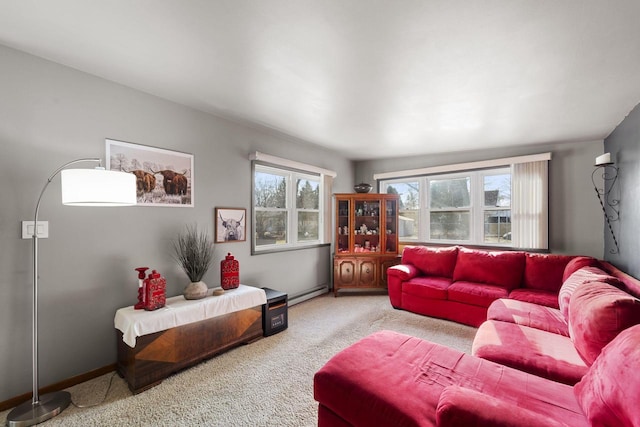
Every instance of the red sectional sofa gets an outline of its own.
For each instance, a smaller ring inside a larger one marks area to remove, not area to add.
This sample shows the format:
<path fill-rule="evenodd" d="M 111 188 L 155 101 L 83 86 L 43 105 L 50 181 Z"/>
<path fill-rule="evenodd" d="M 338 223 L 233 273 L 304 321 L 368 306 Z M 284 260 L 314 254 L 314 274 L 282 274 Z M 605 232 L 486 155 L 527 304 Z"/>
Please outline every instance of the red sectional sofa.
<path fill-rule="evenodd" d="M 442 318 L 477 327 L 487 319 L 487 310 L 492 302 L 502 297 L 558 308 L 558 295 L 564 276 L 586 265 L 594 265 L 598 262 L 594 258 L 509 251 L 483 251 L 457 247 L 434 248 L 422 246 L 405 246 L 400 264 L 387 269 L 389 299 L 393 307 L 425 315 Z"/>
<path fill-rule="evenodd" d="M 602 263 L 602 269 L 597 267 L 583 267 L 567 277 L 559 293 L 559 308 L 555 309 L 526 302 L 504 299 L 493 302 L 488 309 L 488 319 L 479 328 L 474 339 L 472 350 L 473 355 L 566 384 L 572 385 L 580 381 L 601 352 L 602 348 L 615 338 L 621 331 L 640 323 L 640 300 L 635 296 L 640 295 L 639 282 L 607 263 Z"/>
<path fill-rule="evenodd" d="M 640 392 L 640 375 L 636 374 L 640 361 L 640 325 L 625 330 L 609 344 L 577 385 L 571 386 L 539 377 L 417 338 L 388 331 L 374 333 L 337 354 L 316 373 L 314 380 L 314 397 L 319 402 L 318 427 L 374 426 L 379 427 L 460 426 L 586 426 L 623 427 L 640 426 L 640 412 L 637 408 L 637 399 Z"/>
<path fill-rule="evenodd" d="M 593 258 L 513 252 L 487 252 L 458 247 L 434 248 L 409 246 L 404 249 L 401 264 L 388 269 L 389 298 L 394 307 L 479 327 L 473 342 L 471 355 L 414 338 L 390 332 L 380 332 L 364 339 L 334 357 L 315 375 L 314 395 L 319 404 L 319 426 L 446 426 L 478 425 L 487 426 L 587 425 L 598 426 L 640 426 L 640 410 L 636 409 L 640 388 L 640 325 L 640 282 L 609 264 Z"/>

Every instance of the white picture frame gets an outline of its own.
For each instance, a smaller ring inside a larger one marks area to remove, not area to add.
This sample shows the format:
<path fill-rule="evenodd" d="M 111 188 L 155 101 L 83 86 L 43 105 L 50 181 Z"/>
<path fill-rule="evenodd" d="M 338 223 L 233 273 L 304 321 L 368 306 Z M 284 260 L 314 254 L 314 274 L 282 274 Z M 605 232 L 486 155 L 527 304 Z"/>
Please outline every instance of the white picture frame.
<path fill-rule="evenodd" d="M 128 172 L 136 175 L 137 201 L 137 206 L 190 207 L 194 207 L 195 181 L 194 176 L 194 158 L 192 154 L 126 142 L 106 138 L 105 144 L 106 150 L 106 169 Z"/>

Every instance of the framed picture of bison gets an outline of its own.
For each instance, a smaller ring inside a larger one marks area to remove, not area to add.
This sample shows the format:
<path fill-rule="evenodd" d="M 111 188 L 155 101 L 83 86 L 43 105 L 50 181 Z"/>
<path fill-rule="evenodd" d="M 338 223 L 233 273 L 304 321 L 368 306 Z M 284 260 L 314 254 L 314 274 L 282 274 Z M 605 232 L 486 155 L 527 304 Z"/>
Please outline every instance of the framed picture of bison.
<path fill-rule="evenodd" d="M 194 156 L 190 154 L 148 146 L 107 139 L 106 144 L 106 169 L 129 172 L 136 176 L 137 194 L 137 204 L 144 206 L 194 207 Z"/>
<path fill-rule="evenodd" d="M 215 231 L 216 235 L 215 242 L 218 243 L 241 242 L 246 240 L 246 209 L 242 208 L 215 208 Z"/>

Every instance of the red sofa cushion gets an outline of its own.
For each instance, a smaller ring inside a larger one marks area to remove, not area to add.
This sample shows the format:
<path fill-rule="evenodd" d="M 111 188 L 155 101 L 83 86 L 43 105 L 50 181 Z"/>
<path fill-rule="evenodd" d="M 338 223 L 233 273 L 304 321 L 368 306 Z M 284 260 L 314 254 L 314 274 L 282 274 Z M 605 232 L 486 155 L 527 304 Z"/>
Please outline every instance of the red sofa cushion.
<path fill-rule="evenodd" d="M 545 378 L 571 385 L 577 383 L 585 374 L 588 368 L 578 353 L 569 337 L 507 322 L 488 320 L 479 327 L 472 345 L 472 354 L 479 357 Z"/>
<path fill-rule="evenodd" d="M 569 320 L 569 302 L 572 295 L 578 287 L 585 283 L 594 282 L 601 282 L 608 283 L 615 286 L 620 285 L 620 281 L 616 278 L 608 274 L 602 270 L 596 267 L 583 267 L 575 272 L 565 280 L 560 290 L 558 297 L 558 301 L 559 307 L 565 319 Z"/>
<path fill-rule="evenodd" d="M 571 387 L 537 377 L 474 357 L 454 349 L 395 332 L 381 331 L 364 338 L 335 355 L 314 376 L 314 397 L 319 403 L 345 421 L 344 425 L 411 427 L 436 425 L 436 409 L 444 389 L 449 386 L 462 386 L 540 414 L 540 418 L 560 420 L 568 425 L 585 425 L 585 420 Z"/>
<path fill-rule="evenodd" d="M 484 283 L 500 286 L 510 290 L 514 289 L 520 286 L 522 282 L 525 263 L 525 256 L 523 252 L 494 252 L 471 250 L 460 247 L 457 260 L 453 274 L 454 281 L 462 281 Z"/>
<path fill-rule="evenodd" d="M 554 292 L 538 289 L 518 288 L 513 290 L 509 294 L 509 298 L 517 300 L 546 306 L 554 308 L 558 308 L 558 296 L 557 292 Z"/>
<path fill-rule="evenodd" d="M 430 277 L 419 276 L 412 279 L 407 282 L 403 283 L 402 291 L 406 294 L 419 296 L 425 298 L 440 299 L 447 300 L 447 290 L 452 282 L 450 278 Z"/>
<path fill-rule="evenodd" d="M 601 352 L 602 348 L 610 342 L 623 330 L 640 323 L 640 300 L 625 292 L 606 283 L 593 282 L 580 285 L 571 297 L 569 308 L 569 330 L 571 338 L 578 352 L 587 364 L 591 365 Z"/>
<path fill-rule="evenodd" d="M 577 256 L 570 261 L 565 268 L 562 279 L 563 283 L 576 271 L 582 268 L 587 267 L 596 267 L 600 268 L 600 263 L 597 259 L 590 257 L 581 256 Z"/>
<path fill-rule="evenodd" d="M 566 266 L 574 257 L 572 256 L 530 253 L 526 253 L 525 258 L 524 283 L 524 287 L 528 288 L 544 290 L 554 292 L 557 294 L 563 282 L 563 276 Z"/>
<path fill-rule="evenodd" d="M 517 404 L 488 395 L 483 392 L 459 386 L 449 386 L 444 389 L 441 395 L 437 409 L 436 416 L 438 426 L 488 426 L 531 427 L 540 425 L 541 414 L 527 409 Z M 545 427 L 567 427 L 562 421 L 545 418 L 544 423 Z"/>
<path fill-rule="evenodd" d="M 568 325 L 558 309 L 534 303 L 520 301 L 509 298 L 496 300 L 489 306 L 487 314 L 487 320 L 494 320 L 513 323 L 569 337 Z"/>
<path fill-rule="evenodd" d="M 402 258 L 402 264 L 411 264 L 418 268 L 424 275 L 451 278 L 456 264 L 458 249 L 457 247 L 434 248 L 423 246 L 407 246 L 403 249 Z"/>
<path fill-rule="evenodd" d="M 640 396 L 640 375 L 638 375 L 638 366 L 640 366 L 640 326 L 634 326 L 622 332 L 609 344 L 602 351 L 583 379 L 574 388 L 575 395 L 592 426 L 624 427 L 640 426 L 640 411 L 638 411 L 638 396 Z"/>
<path fill-rule="evenodd" d="M 498 286 L 487 284 L 462 281 L 456 281 L 448 287 L 447 293 L 449 301 L 455 301 L 472 305 L 484 307 L 488 307 L 494 300 L 501 298 L 506 298 L 508 295 L 508 291 L 504 288 Z"/>

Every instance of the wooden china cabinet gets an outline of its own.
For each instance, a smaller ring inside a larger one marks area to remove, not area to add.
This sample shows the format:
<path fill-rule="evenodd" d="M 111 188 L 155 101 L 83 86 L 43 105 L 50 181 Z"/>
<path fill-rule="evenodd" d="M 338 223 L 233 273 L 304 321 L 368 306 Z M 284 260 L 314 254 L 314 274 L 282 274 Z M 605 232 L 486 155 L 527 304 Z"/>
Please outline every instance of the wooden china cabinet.
<path fill-rule="evenodd" d="M 387 194 L 350 193 L 348 194 L 334 194 L 336 217 L 333 290 L 335 297 L 340 289 L 386 288 L 386 268 L 398 263 L 398 195 Z"/>

